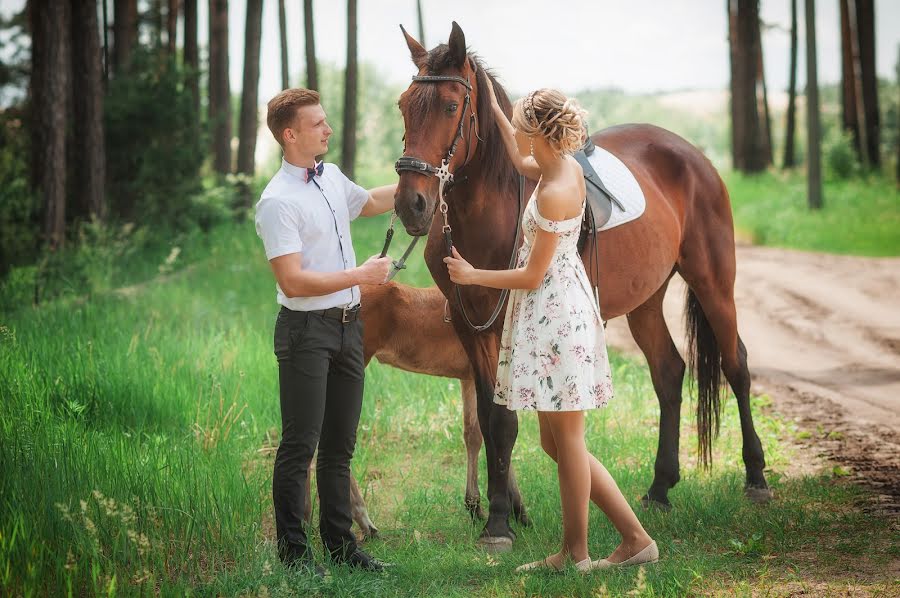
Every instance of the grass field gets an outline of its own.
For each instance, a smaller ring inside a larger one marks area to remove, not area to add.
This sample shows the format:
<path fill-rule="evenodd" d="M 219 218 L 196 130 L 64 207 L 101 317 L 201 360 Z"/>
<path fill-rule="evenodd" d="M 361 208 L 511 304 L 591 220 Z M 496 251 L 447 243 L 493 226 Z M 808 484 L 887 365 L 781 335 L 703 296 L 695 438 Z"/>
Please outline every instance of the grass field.
<path fill-rule="evenodd" d="M 246 595 L 269 596 L 585 596 L 783 593 L 796 587 L 821 596 L 851 588 L 880 595 L 897 595 L 900 587 L 888 568 L 900 558 L 898 529 L 858 508 L 863 492 L 843 482 L 839 470 L 810 466 L 789 441 L 798 431 L 772 414 L 767 396 L 753 399 L 776 499 L 768 506 L 751 505 L 742 496 L 739 425 L 733 401 L 728 403 L 712 471 L 697 469 L 691 400 L 683 408 L 682 481 L 670 494 L 676 509 L 669 513 L 640 510 L 638 499 L 651 482 L 657 435 L 658 407 L 644 363 L 612 355 L 616 398 L 608 408 L 588 415 L 588 446 L 609 468 L 661 549 L 662 561 L 652 567 L 589 575 L 515 575 L 513 567 L 556 551 L 561 530 L 555 468 L 538 446 L 536 418 L 523 415 L 513 459 L 534 526 L 516 529 L 520 537 L 512 553 L 489 556 L 474 547 L 481 526 L 471 525 L 463 504 L 465 466 L 459 386 L 455 381 L 412 375 L 374 364 L 369 367 L 354 470 L 383 536 L 366 544 L 367 551 L 397 566 L 382 577 L 334 568 L 329 585 L 316 585 L 281 570 L 274 549 L 270 491 L 272 452 L 278 437 L 277 373 L 271 338 L 275 315 L 274 284 L 250 222 L 213 231 L 204 257 L 190 268 L 136 287 L 83 300 L 62 300 L 3 316 L 0 331 L 0 593 L 8 595 Z M 359 261 L 380 249 L 386 217 L 353 224 Z M 592 506 L 589 545 L 593 557 L 605 556 L 618 543 L 612 526 Z M 428 277 L 420 257 L 400 277 L 405 283 L 428 284 Z M 406 236 L 398 232 L 393 251 L 398 254 Z"/>
<path fill-rule="evenodd" d="M 891 180 L 881 176 L 830 181 L 824 187 L 824 208 L 819 211 L 810 211 L 807 206 L 806 178 L 799 172 L 787 173 L 772 171 L 750 177 L 733 171 L 725 175 L 734 213 L 735 225 L 740 237 L 755 244 L 843 254 L 875 256 L 900 256 L 900 191 Z"/>

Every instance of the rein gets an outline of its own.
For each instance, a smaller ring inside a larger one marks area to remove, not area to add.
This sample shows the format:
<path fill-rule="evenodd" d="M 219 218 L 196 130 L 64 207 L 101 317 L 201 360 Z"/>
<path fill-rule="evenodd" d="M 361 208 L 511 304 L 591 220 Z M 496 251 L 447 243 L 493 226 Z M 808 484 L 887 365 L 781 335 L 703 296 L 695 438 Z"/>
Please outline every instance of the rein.
<path fill-rule="evenodd" d="M 471 108 L 471 81 L 457 76 L 427 75 L 411 77 L 413 82 L 428 83 L 456 82 L 461 84 L 467 89 L 456 134 L 448 151 L 439 168 L 424 160 L 405 155 L 396 160 L 395 169 L 399 176 L 405 171 L 439 178 L 438 200 L 431 216 L 432 223 L 439 206 L 444 223 L 442 229 L 447 255 L 452 257 L 452 229 L 448 221 L 449 206 L 446 201 L 446 195 L 454 182 L 454 174 L 450 172 L 449 166 L 460 139 L 466 139 L 466 157 L 463 163 L 463 167 L 468 164 L 471 157 L 471 142 L 473 127 L 475 136 L 481 141 L 485 141 L 478 135 L 478 122 L 475 110 Z M 497 304 L 487 322 L 478 326 L 472 322 L 466 311 L 458 284 L 454 285 L 457 299 L 462 314 L 468 326 L 478 333 L 490 328 L 495 322 L 509 295 L 509 289 L 503 289 Z M 520 221 L 522 216 L 525 183 L 524 176 L 520 175 L 515 240 L 508 268 L 514 268 L 521 235 Z M 405 262 L 420 237 L 414 237 L 402 258 L 393 264 L 392 270 L 387 279 L 391 280 L 399 270 L 405 268 Z M 381 257 L 385 256 L 393 238 L 396 211 L 394 211 L 386 235 Z M 464 126 L 467 108 L 470 110 L 468 140 L 464 134 Z"/>

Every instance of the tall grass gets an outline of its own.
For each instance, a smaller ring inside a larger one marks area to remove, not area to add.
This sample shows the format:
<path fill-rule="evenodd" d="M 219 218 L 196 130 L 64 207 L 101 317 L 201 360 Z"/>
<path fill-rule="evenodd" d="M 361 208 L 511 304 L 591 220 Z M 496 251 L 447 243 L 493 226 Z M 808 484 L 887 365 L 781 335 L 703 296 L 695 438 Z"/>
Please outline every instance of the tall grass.
<path fill-rule="evenodd" d="M 481 527 L 470 524 L 463 504 L 464 460 L 459 385 L 454 381 L 407 374 L 374 363 L 369 367 L 354 470 L 382 536 L 366 545 L 369 552 L 397 564 L 387 575 L 375 576 L 336 568 L 328 585 L 317 585 L 281 569 L 274 550 L 270 492 L 272 456 L 279 422 L 276 367 L 271 337 L 276 310 L 273 280 L 250 221 L 214 238 L 205 257 L 193 267 L 127 292 L 56 302 L 3 317 L 0 344 L 0 589 L 11 595 L 111 594 L 478 596 L 541 595 L 674 595 L 766 579 L 818 574 L 789 555 L 812 554 L 827 570 L 837 554 L 836 537 L 849 555 L 869 546 L 876 565 L 898 556 L 881 547 L 890 536 L 883 523 L 850 508 L 860 492 L 826 477 L 785 478 L 782 474 L 795 453 L 781 441 L 794 433 L 789 425 L 769 414 L 766 397 L 755 399 L 756 414 L 778 500 L 767 507 L 752 506 L 741 495 L 743 476 L 736 409 L 729 403 L 712 471 L 695 468 L 692 402 L 685 401 L 682 444 L 682 482 L 670 493 L 676 509 L 669 514 L 639 509 L 638 499 L 652 479 L 659 409 L 644 364 L 612 355 L 616 396 L 610 407 L 588 416 L 589 448 L 606 464 L 660 545 L 664 560 L 654 567 L 588 576 L 514 575 L 513 566 L 554 552 L 560 535 L 559 502 L 553 463 L 540 451 L 535 417 L 523 415 L 513 461 L 534 526 L 518 529 L 519 539 L 513 553 L 491 556 L 473 547 Z M 359 260 L 379 251 L 387 216 L 353 224 Z M 591 556 L 604 556 L 616 546 L 616 532 L 592 507 L 590 533 Z M 400 279 L 426 285 L 429 277 L 419 254 Z M 407 237 L 399 230 L 392 253 L 398 255 Z"/>

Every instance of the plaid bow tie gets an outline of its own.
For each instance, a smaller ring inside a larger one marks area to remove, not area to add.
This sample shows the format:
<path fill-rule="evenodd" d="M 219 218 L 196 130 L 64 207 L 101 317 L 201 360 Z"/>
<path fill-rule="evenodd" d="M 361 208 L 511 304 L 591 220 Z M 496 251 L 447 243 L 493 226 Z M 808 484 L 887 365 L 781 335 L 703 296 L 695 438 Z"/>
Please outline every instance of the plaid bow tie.
<path fill-rule="evenodd" d="M 305 182 L 310 182 L 314 176 L 321 176 L 323 172 L 324 168 L 324 163 L 319 161 L 314 168 L 306 168 L 304 176 L 305 176 Z"/>

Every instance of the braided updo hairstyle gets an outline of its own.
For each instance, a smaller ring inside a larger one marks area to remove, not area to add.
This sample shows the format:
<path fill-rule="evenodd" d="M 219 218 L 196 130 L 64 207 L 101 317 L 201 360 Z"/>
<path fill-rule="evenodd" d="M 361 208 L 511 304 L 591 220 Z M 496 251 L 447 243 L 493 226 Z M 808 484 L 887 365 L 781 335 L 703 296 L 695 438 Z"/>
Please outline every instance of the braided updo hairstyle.
<path fill-rule="evenodd" d="M 585 140 L 585 117 L 587 113 L 583 110 L 575 99 L 570 99 L 557 90 L 544 88 L 534 91 L 516 102 L 513 110 L 512 125 L 529 136 L 538 135 L 544 137 L 552 149 L 562 154 L 571 154 L 581 148 Z"/>

